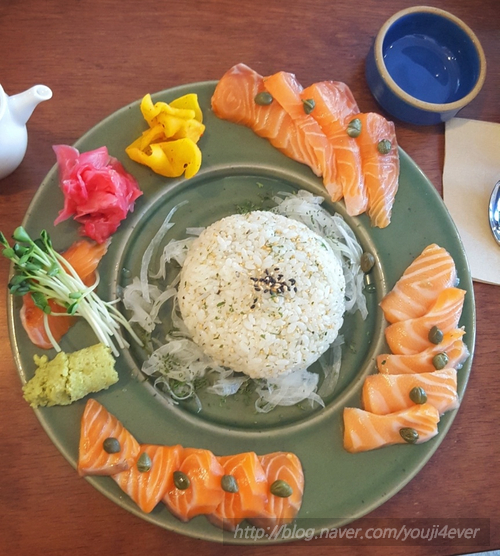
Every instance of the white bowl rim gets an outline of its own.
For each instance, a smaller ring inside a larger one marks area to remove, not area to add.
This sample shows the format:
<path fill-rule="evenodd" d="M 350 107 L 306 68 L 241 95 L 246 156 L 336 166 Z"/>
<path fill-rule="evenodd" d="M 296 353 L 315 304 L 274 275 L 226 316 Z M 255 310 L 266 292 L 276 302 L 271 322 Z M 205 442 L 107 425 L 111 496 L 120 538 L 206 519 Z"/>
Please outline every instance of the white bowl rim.
<path fill-rule="evenodd" d="M 465 106 L 475 98 L 481 89 L 484 83 L 486 75 L 486 58 L 481 43 L 475 34 L 461 19 L 446 11 L 438 8 L 427 6 L 416 6 L 404 9 L 396 13 L 387 20 L 380 29 L 376 37 L 374 47 L 375 63 L 383 79 L 389 88 L 395 95 L 408 104 L 423 111 L 439 113 L 450 111 L 457 111 Z M 389 28 L 400 18 L 413 13 L 432 13 L 445 18 L 456 24 L 459 27 L 467 34 L 477 51 L 480 69 L 478 78 L 472 90 L 465 96 L 451 103 L 433 103 L 420 100 L 404 91 L 394 80 L 388 71 L 383 60 L 383 52 L 382 48 L 385 37 Z"/>

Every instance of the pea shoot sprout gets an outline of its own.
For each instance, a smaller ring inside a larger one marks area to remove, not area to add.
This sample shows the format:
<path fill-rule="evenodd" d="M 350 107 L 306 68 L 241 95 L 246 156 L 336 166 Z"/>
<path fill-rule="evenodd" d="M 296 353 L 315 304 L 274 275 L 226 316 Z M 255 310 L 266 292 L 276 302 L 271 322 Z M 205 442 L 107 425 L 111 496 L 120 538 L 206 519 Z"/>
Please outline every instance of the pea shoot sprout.
<path fill-rule="evenodd" d="M 31 295 L 34 303 L 44 314 L 44 325 L 47 336 L 56 351 L 62 351 L 51 332 L 47 316 L 81 316 L 88 322 L 100 342 L 109 347 L 115 356 L 119 355 L 117 346 L 122 349 L 130 346 L 121 333 L 120 326 L 124 327 L 138 344 L 143 345 L 126 319 L 115 306 L 118 300 L 105 302 L 95 293 L 99 280 L 98 275 L 93 285 L 86 286 L 70 263 L 53 249 L 49 234 L 43 229 L 39 239 L 33 240 L 21 225 L 14 232 L 12 236 L 16 243 L 11 246 L 1 231 L 0 242 L 3 247 L 2 255 L 13 262 L 15 273 L 8 285 L 10 294 L 18 296 Z M 61 307 L 62 313 L 53 312 L 48 300 L 52 300 Z"/>

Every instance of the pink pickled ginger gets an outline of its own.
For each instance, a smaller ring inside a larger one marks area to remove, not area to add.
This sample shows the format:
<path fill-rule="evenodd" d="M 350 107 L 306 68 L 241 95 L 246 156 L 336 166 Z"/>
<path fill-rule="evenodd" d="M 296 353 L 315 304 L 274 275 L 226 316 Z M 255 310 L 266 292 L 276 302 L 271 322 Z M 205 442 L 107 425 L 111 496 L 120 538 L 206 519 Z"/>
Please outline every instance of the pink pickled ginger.
<path fill-rule="evenodd" d="M 78 150 L 70 146 L 64 145 L 52 146 L 56 154 L 59 171 L 59 182 L 64 195 L 64 207 L 60 212 L 54 223 L 56 225 L 72 216 L 82 225 L 81 234 L 93 239 L 99 243 L 104 243 L 117 229 L 120 224 L 133 209 L 135 200 L 142 194 L 134 177 L 128 173 L 117 159 L 109 155 L 107 148 L 103 147 L 80 154 Z"/>

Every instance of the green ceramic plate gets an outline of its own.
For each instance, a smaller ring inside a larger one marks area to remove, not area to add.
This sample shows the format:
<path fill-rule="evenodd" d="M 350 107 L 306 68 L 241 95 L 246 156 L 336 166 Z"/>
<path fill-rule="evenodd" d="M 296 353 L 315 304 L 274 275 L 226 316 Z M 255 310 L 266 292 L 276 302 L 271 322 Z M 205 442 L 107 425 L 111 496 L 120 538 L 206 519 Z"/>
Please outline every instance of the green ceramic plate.
<path fill-rule="evenodd" d="M 118 358 L 119 383 L 94 397 L 122 421 L 140 442 L 206 448 L 219 455 L 250 451 L 260 454 L 282 450 L 295 452 L 303 462 L 306 484 L 299 524 L 306 529 L 339 526 L 367 514 L 399 491 L 423 467 L 443 439 L 454 418 L 455 411 L 446 414 L 439 423 L 440 434 L 424 445 L 399 445 L 353 456 L 342 449 L 342 409 L 346 406 L 360 407 L 360 393 L 364 378 L 375 370 L 375 355 L 387 350 L 383 335 L 385 325 L 378 303 L 415 257 L 430 243 L 438 243 L 450 252 L 456 263 L 461 286 L 467 293 L 461 324 L 466 327 L 469 350 L 474 351 L 475 321 L 473 290 L 467 261 L 455 227 L 434 187 L 405 153 L 401 151 L 401 179 L 390 226 L 383 230 L 371 228 L 367 216 L 352 218 L 345 214 L 343 203 L 333 204 L 325 200 L 324 206 L 345 216 L 365 249 L 375 254 L 378 262 L 372 276 L 376 291 L 367 294 L 370 317 L 364 322 L 357 316 L 347 317 L 343 332 L 350 347 L 345 349 L 340 379 L 335 393 L 326 399 L 326 409 L 279 408 L 266 416 L 255 412 L 251 395 L 224 400 L 202 395 L 203 409 L 199 414 L 192 404 L 174 407 L 154 392 L 138 371 L 144 354 L 134 348 Z M 105 145 L 138 180 L 144 194 L 136 203 L 135 212 L 122 224 L 100 266 L 101 280 L 98 293 L 105 299 L 116 298 L 117 286 L 126 284 L 123 267 L 137 275 L 142 253 L 170 209 L 184 199 L 189 201 L 173 217 L 176 224 L 165 239 L 185 237 L 186 226 L 205 226 L 244 207 L 272 207 L 271 194 L 303 188 L 323 196 L 323 186 L 307 167 L 289 160 L 248 129 L 217 119 L 210 110 L 210 99 L 216 83 L 191 84 L 157 94 L 152 99 L 168 101 L 190 92 L 198 93 L 207 129 L 199 144 L 204 155 L 201 171 L 191 180 L 164 179 L 129 160 L 123 149 L 145 129 L 138 102 L 117 111 L 83 136 L 75 145 L 81 152 Z M 129 511 L 161 527 L 206 540 L 246 543 L 255 541 L 224 534 L 201 516 L 185 524 L 174 518 L 161 503 L 150 515 L 143 514 L 109 477 L 87 478 L 98 490 Z M 63 249 L 78 237 L 76 224 L 69 220 L 54 228 L 52 224 L 63 204 L 55 166 L 42 184 L 28 210 L 23 225 L 34 235 L 47 228 L 57 249 Z M 78 453 L 79 427 L 85 400 L 66 407 L 40 408 L 36 413 L 46 431 L 66 459 L 75 467 Z M 39 352 L 28 340 L 19 321 L 19 298 L 9 301 L 9 318 L 13 351 L 23 384 L 33 376 L 33 354 Z M 76 350 L 96 342 L 87 324 L 80 322 L 61 341 L 64 351 Z M 459 394 L 463 396 L 470 370 L 472 355 L 459 373 Z"/>

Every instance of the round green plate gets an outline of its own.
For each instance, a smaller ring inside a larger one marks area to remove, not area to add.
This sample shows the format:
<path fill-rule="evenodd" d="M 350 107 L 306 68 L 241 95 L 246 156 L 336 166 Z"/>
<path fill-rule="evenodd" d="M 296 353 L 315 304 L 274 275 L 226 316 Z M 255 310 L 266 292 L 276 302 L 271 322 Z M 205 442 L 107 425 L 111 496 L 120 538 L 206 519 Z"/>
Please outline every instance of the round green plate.
<path fill-rule="evenodd" d="M 118 358 L 119 383 L 94 396 L 131 431 L 140 442 L 203 448 L 221 456 L 250 450 L 260 454 L 283 450 L 296 453 L 304 466 L 305 490 L 298 523 L 305 529 L 341 526 L 370 512 L 399 491 L 428 462 L 454 420 L 455 410 L 442 416 L 437 437 L 422 445 L 400 445 L 353 455 L 342 448 L 342 411 L 345 406 L 361 407 L 360 393 L 365 376 L 376 371 L 375 355 L 387 351 L 384 339 L 385 322 L 378 304 L 412 261 L 431 242 L 446 248 L 455 260 L 461 287 L 467 291 L 461 323 L 467 329 L 466 341 L 472 354 L 475 335 L 475 315 L 472 283 L 466 257 L 456 229 L 436 191 L 412 160 L 401 150 L 401 177 L 390 226 L 383 230 L 371 227 L 367 216 L 352 218 L 346 215 L 343 203 L 331 204 L 327 199 L 322 206 L 342 214 L 355 232 L 364 249 L 375 254 L 378 263 L 372 274 L 374 291 L 367 293 L 370 316 L 363 322 L 358 315 L 347 316 L 343 330 L 346 340 L 340 379 L 334 394 L 326 398 L 326 408 L 278 408 L 266 416 L 255 412 L 251 394 L 225 399 L 203 395 L 201 413 L 190 403 L 173 407 L 155 392 L 139 371 L 144 354 L 133 347 Z M 186 93 L 197 92 L 207 129 L 199 144 L 204 157 L 200 172 L 191 180 L 163 178 L 130 160 L 124 150 L 145 128 L 138 101 L 120 110 L 89 131 L 74 145 L 82 152 L 105 145 L 137 179 L 144 193 L 136 203 L 135 211 L 121 224 L 100 267 L 101 280 L 98 292 L 104 299 L 115 299 L 118 287 L 126 284 L 123 267 L 137 276 L 141 255 L 170 209 L 181 201 L 189 201 L 174 214 L 175 225 L 164 240 L 185 237 L 186 226 L 205 226 L 224 216 L 244 209 L 271 207 L 273 193 L 303 189 L 324 196 L 322 182 L 306 167 L 287 158 L 249 129 L 220 120 L 210 110 L 210 100 L 215 82 L 187 85 L 156 94 L 152 100 L 170 101 Z M 242 543 L 256 542 L 220 531 L 201 516 L 186 524 L 176 520 L 161 503 L 147 516 L 121 491 L 110 477 L 95 477 L 86 479 L 117 504 L 158 526 L 197 538 Z M 57 249 L 63 249 L 78 237 L 77 224 L 69 220 L 54 228 L 53 222 L 64 203 L 55 166 L 41 185 L 30 206 L 23 224 L 36 237 L 43 228 L 48 230 Z M 46 432 L 70 464 L 76 467 L 80 422 L 86 399 L 65 407 L 41 408 L 35 411 Z M 13 352 L 23 384 L 34 374 L 33 354 L 41 352 L 29 342 L 19 320 L 20 299 L 9 299 L 9 321 Z M 62 348 L 69 352 L 97 342 L 86 323 L 78 322 L 62 340 Z M 464 393 L 471 366 L 472 355 L 458 373 L 459 395 Z"/>

